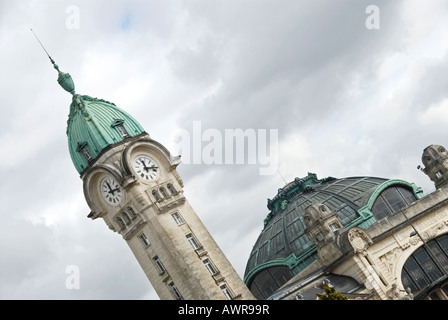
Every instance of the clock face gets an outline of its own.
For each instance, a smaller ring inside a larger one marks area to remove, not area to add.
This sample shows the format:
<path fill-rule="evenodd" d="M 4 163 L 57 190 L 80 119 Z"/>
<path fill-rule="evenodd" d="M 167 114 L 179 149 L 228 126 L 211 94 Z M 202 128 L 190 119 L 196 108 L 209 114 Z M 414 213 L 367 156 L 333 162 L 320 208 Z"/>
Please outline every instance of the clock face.
<path fill-rule="evenodd" d="M 103 197 L 106 202 L 107 203 L 112 206 L 116 206 L 121 202 L 122 198 L 122 192 L 121 188 L 119 184 L 114 178 L 110 177 L 107 177 L 102 180 L 101 185 L 101 193 Z"/>
<path fill-rule="evenodd" d="M 142 179 L 145 180 L 149 181 L 154 179 L 158 177 L 159 171 L 159 166 L 154 160 L 147 156 L 143 155 L 138 155 L 135 159 L 133 163 L 133 167 L 138 176 Z"/>

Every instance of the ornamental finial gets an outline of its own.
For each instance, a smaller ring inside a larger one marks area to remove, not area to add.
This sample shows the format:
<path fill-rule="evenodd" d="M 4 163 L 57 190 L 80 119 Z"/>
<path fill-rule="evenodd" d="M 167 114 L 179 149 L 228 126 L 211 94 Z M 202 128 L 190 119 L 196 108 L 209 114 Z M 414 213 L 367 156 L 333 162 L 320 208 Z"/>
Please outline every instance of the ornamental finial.
<path fill-rule="evenodd" d="M 58 78 L 57 80 L 59 84 L 60 84 L 62 88 L 73 95 L 75 95 L 75 88 L 74 83 L 70 75 L 70 74 L 60 71 L 58 66 L 48 53 L 47 51 L 39 39 L 31 28 L 30 27 L 31 32 L 32 32 L 52 63 L 54 68 L 58 71 Z"/>

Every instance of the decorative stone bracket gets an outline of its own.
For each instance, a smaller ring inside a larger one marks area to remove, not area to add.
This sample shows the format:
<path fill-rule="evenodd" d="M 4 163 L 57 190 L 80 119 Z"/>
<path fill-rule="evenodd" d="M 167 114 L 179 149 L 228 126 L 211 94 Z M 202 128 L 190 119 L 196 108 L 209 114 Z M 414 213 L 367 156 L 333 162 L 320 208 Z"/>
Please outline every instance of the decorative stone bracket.
<path fill-rule="evenodd" d="M 348 232 L 348 238 L 350 243 L 354 249 L 355 253 L 364 253 L 373 242 L 366 232 L 363 230 L 357 227 L 352 227 Z"/>

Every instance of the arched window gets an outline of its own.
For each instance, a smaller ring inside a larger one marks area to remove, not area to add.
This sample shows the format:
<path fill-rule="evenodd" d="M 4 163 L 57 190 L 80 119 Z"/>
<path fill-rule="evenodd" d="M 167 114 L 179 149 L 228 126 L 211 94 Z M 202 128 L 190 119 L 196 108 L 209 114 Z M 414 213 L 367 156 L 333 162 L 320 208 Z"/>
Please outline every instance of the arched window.
<path fill-rule="evenodd" d="M 176 194 L 176 192 L 173 186 L 171 185 L 173 184 L 168 184 L 167 187 L 171 194 L 174 195 Z"/>
<path fill-rule="evenodd" d="M 154 196 L 155 201 L 159 201 L 160 199 L 160 198 L 156 190 L 153 190 L 152 192 L 153 198 Z"/>
<path fill-rule="evenodd" d="M 263 270 L 257 274 L 248 286 L 250 290 L 256 299 L 260 299 L 262 300 L 266 299 L 289 280 L 294 276 L 288 266 L 275 266 L 270 268 Z"/>
<path fill-rule="evenodd" d="M 448 235 L 444 235 L 428 242 L 427 246 L 423 246 L 416 250 L 407 260 L 403 268 L 401 276 L 402 283 L 404 288 L 410 288 L 415 297 L 422 289 L 429 289 L 432 285 L 437 284 L 438 280 L 443 276 L 443 273 L 448 274 Z M 441 267 L 445 270 L 440 270 Z"/>
<path fill-rule="evenodd" d="M 121 229 L 125 228 L 125 224 L 123 220 L 119 217 L 117 217 L 116 220 L 119 225 Z"/>
<path fill-rule="evenodd" d="M 412 190 L 406 188 L 402 186 L 391 186 L 382 191 L 375 201 L 372 207 L 372 213 L 376 220 L 379 220 L 392 214 L 396 212 L 409 205 L 417 199 Z"/>
<path fill-rule="evenodd" d="M 132 207 L 128 206 L 127 208 L 130 215 L 132 219 L 134 219 L 138 216 L 137 215 Z"/>
<path fill-rule="evenodd" d="M 127 224 L 131 222 L 131 221 L 127 213 L 125 212 L 124 211 L 122 215 L 124 219 L 124 220 L 126 223 Z"/>
<path fill-rule="evenodd" d="M 165 188 L 161 188 L 159 189 L 161 194 L 162 194 L 163 198 L 168 198 L 168 197 L 164 189 Z"/>

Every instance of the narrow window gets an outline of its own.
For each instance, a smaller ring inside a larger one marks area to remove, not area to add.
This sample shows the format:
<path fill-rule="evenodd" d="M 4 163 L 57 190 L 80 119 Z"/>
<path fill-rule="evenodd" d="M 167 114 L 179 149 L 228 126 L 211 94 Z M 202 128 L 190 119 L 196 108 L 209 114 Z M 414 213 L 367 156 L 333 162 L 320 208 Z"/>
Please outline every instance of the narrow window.
<path fill-rule="evenodd" d="M 172 292 L 177 300 L 183 299 L 182 298 L 182 297 L 178 289 L 174 283 L 175 282 L 170 282 L 169 285 L 169 287 Z"/>
<path fill-rule="evenodd" d="M 137 216 L 137 215 L 132 207 L 128 206 L 128 208 L 127 208 L 129 213 L 131 217 L 131 219 L 135 219 Z"/>
<path fill-rule="evenodd" d="M 160 193 L 161 193 L 163 198 L 168 198 L 168 197 L 164 189 L 165 188 L 160 188 L 159 191 L 160 189 Z"/>
<path fill-rule="evenodd" d="M 330 225 L 330 226 L 333 232 L 334 231 L 335 231 L 339 229 L 339 227 L 337 223 L 334 223 Z"/>
<path fill-rule="evenodd" d="M 153 259 L 156 264 L 158 268 L 161 273 L 165 271 L 166 270 L 163 264 L 158 256 L 155 256 Z"/>
<path fill-rule="evenodd" d="M 83 148 L 80 150 L 82 154 L 83 154 L 87 161 L 89 161 L 93 158 L 90 155 L 90 154 L 86 148 L 85 146 L 84 148 Z"/>
<path fill-rule="evenodd" d="M 215 269 L 209 260 L 210 259 L 206 259 L 204 260 L 203 261 L 203 262 L 205 266 L 210 273 L 211 275 L 215 275 L 217 273 Z"/>
<path fill-rule="evenodd" d="M 126 212 L 123 212 L 122 217 L 123 215 L 124 221 L 127 223 L 125 224 L 129 224 L 131 221 L 129 217 Z"/>
<path fill-rule="evenodd" d="M 195 250 L 199 249 L 200 247 L 197 242 L 195 238 L 194 238 L 192 234 L 188 234 L 186 237 L 187 239 Z"/>
<path fill-rule="evenodd" d="M 227 298 L 228 300 L 232 300 L 233 298 L 233 296 L 229 289 L 226 285 L 221 285 L 220 288 L 224 294 Z"/>
<path fill-rule="evenodd" d="M 184 222 L 178 213 L 173 213 L 172 216 L 176 223 L 179 225 L 183 223 L 184 223 Z"/>
<path fill-rule="evenodd" d="M 124 120 L 118 119 L 113 122 L 111 126 L 116 128 L 116 129 L 120 134 L 122 138 L 126 138 L 130 136 L 129 135 L 127 131 L 124 127 Z"/>
<path fill-rule="evenodd" d="M 173 184 L 168 184 L 167 187 L 169 191 L 172 195 L 175 195 L 176 193 L 176 191 L 172 185 Z"/>
<path fill-rule="evenodd" d="M 437 171 L 436 174 L 435 174 L 438 179 L 440 179 L 442 177 L 442 173 L 439 171 Z"/>
<path fill-rule="evenodd" d="M 116 220 L 119 225 L 121 229 L 125 228 L 125 224 L 123 220 L 119 217 L 117 217 Z"/>
<path fill-rule="evenodd" d="M 145 246 L 149 246 L 150 244 L 150 243 L 146 236 L 144 235 L 146 234 L 142 234 L 139 236 L 141 240 Z"/>
<path fill-rule="evenodd" d="M 116 127 L 119 132 L 123 138 L 125 138 L 129 136 L 129 135 L 123 125 L 124 124 L 119 124 L 121 125 L 117 125 Z"/>
<path fill-rule="evenodd" d="M 155 201 L 159 201 L 160 199 L 160 198 L 156 190 L 153 190 L 152 192 L 153 198 L 154 196 Z"/>
<path fill-rule="evenodd" d="M 77 147 L 77 151 L 81 153 L 85 158 L 88 162 L 92 160 L 92 158 L 87 148 L 87 142 L 81 143 L 78 142 Z"/>

